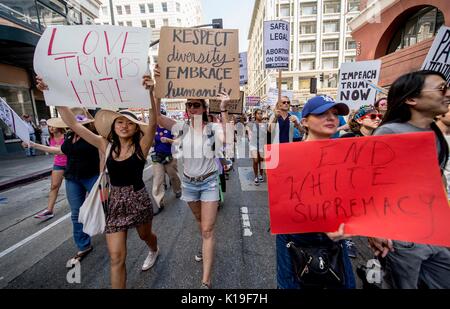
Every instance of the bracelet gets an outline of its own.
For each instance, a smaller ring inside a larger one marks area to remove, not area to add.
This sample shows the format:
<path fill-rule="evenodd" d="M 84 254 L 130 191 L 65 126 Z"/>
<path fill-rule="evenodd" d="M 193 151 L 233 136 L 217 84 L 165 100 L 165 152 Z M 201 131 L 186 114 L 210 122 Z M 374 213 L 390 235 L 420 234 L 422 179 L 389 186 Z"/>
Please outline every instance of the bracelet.
<path fill-rule="evenodd" d="M 221 110 L 221 112 L 228 112 L 228 110 Z"/>

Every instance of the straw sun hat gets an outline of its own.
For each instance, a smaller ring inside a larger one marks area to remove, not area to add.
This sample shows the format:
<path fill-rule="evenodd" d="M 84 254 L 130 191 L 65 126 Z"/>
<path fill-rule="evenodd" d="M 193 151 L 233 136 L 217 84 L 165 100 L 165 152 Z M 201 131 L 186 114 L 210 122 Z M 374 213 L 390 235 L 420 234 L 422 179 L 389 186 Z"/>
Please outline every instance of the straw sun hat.
<path fill-rule="evenodd" d="M 145 128 L 148 124 L 138 120 L 135 114 L 128 110 L 123 110 L 118 112 L 111 110 L 105 109 L 101 109 L 96 113 L 95 118 L 95 126 L 98 133 L 102 136 L 106 138 L 109 136 L 113 122 L 120 117 L 125 117 L 139 126 L 141 130 L 145 130 Z"/>
<path fill-rule="evenodd" d="M 77 120 L 77 122 L 82 124 L 82 125 L 94 122 L 94 117 L 84 108 L 74 107 L 76 108 L 71 108 L 72 113 L 74 114 Z M 47 120 L 47 125 L 56 128 L 68 128 L 68 125 L 60 118 L 51 118 Z"/>

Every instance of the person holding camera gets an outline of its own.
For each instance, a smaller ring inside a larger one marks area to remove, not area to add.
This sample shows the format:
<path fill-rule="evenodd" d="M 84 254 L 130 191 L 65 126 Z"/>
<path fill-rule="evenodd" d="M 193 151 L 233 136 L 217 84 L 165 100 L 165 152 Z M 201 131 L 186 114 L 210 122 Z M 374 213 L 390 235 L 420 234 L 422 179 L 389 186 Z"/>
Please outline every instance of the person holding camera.
<path fill-rule="evenodd" d="M 153 166 L 153 181 L 152 192 L 156 205 L 158 208 L 154 215 L 158 214 L 163 210 L 165 205 L 164 200 L 165 190 L 164 186 L 165 174 L 167 173 L 170 179 L 171 186 L 176 198 L 181 198 L 181 181 L 178 174 L 178 167 L 177 160 L 172 155 L 171 147 L 174 142 L 174 138 L 170 130 L 168 130 L 158 125 L 156 130 L 154 144 L 154 151 L 151 155 Z M 161 114 L 166 115 L 166 111 L 161 110 Z"/>

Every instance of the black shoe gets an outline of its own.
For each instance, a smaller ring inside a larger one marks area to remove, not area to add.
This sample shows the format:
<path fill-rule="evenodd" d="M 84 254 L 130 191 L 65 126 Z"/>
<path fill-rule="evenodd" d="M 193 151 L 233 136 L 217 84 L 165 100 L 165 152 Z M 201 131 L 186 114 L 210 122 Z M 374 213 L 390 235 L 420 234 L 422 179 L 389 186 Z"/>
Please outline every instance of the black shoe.
<path fill-rule="evenodd" d="M 345 245 L 347 248 L 348 256 L 351 258 L 356 258 L 357 256 L 357 249 L 355 243 L 351 240 L 347 240 L 349 239 L 345 240 L 344 241 Z"/>
<path fill-rule="evenodd" d="M 165 206 L 161 204 L 161 205 L 153 215 L 155 216 L 159 214 L 163 211 L 164 207 Z"/>
<path fill-rule="evenodd" d="M 182 192 L 177 192 L 175 195 L 175 196 L 177 199 L 181 198 L 182 194 Z"/>

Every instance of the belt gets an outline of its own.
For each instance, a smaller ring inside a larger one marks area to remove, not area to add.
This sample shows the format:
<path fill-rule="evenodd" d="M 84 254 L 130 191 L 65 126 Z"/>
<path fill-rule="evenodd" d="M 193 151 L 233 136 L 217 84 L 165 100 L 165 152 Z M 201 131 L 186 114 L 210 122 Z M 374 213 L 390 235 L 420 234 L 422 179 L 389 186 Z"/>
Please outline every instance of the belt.
<path fill-rule="evenodd" d="M 187 175 L 183 173 L 186 178 L 190 181 L 197 182 L 201 182 L 208 178 L 209 177 L 217 173 L 218 172 L 215 171 L 208 173 L 204 175 L 196 177 L 192 177 L 188 176 Z"/>

